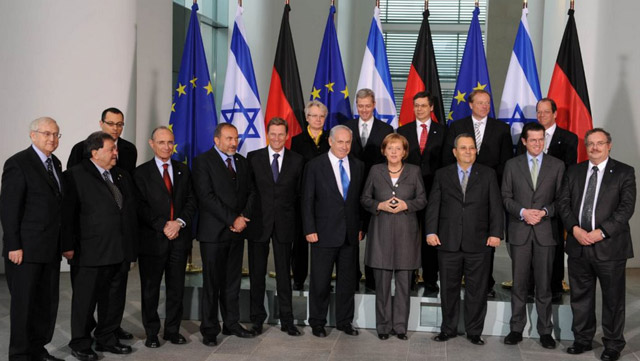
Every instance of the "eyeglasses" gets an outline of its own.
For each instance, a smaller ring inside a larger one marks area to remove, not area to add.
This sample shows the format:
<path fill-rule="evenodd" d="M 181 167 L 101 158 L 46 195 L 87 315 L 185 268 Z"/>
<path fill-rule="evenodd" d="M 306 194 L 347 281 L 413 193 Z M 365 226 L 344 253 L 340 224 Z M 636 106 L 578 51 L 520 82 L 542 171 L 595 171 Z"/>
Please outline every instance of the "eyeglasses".
<path fill-rule="evenodd" d="M 62 137 L 62 134 L 60 133 L 54 133 L 47 131 L 41 131 L 38 130 L 34 131 L 34 132 L 42 134 L 45 138 L 48 138 L 52 136 L 55 138 L 59 138 L 58 139 Z"/>
<path fill-rule="evenodd" d="M 313 119 L 322 118 L 320 119 L 325 119 L 326 117 L 326 115 L 316 114 L 308 114 L 307 117 Z"/>
<path fill-rule="evenodd" d="M 122 128 L 124 127 L 125 123 L 123 122 L 116 123 L 107 121 L 101 121 L 105 124 L 111 127 Z"/>
<path fill-rule="evenodd" d="M 420 109 L 424 109 L 432 107 L 431 106 L 427 104 L 414 104 L 414 108 Z"/>
<path fill-rule="evenodd" d="M 601 141 L 597 142 L 589 142 L 586 144 L 587 148 L 593 148 L 595 146 L 602 147 L 609 143 L 609 142 L 604 141 Z"/>

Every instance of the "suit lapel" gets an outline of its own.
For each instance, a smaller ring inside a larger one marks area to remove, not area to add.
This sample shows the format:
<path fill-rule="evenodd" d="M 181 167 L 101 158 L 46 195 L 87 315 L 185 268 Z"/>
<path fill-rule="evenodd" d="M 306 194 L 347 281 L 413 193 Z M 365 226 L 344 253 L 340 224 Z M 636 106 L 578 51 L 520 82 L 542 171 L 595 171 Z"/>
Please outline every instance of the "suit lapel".
<path fill-rule="evenodd" d="M 343 200 L 339 187 L 338 187 L 334 171 L 331 162 L 329 158 L 328 153 L 326 153 L 322 156 L 324 157 L 322 164 L 324 169 L 322 173 L 330 175 L 330 177 L 329 183 L 332 185 L 330 186 L 333 190 L 333 193 L 341 199 Z"/>
<path fill-rule="evenodd" d="M 551 165 L 549 161 L 545 161 L 545 158 L 549 159 L 547 157 L 544 153 L 542 156 L 542 163 L 539 168 L 537 180 L 536 189 L 541 185 L 544 178 L 549 174 L 551 167 Z"/>
<path fill-rule="evenodd" d="M 456 164 L 454 163 L 451 168 L 451 170 L 448 174 L 450 179 L 450 182 L 457 191 L 456 194 L 460 196 L 460 199 L 462 199 L 462 190 L 459 177 L 458 176 L 458 168 Z M 467 184 L 467 189 L 469 189 L 469 181 L 471 180 L 471 176 Z"/>
<path fill-rule="evenodd" d="M 285 148 L 284 151 L 284 156 L 282 160 L 282 165 L 280 169 L 279 178 L 278 176 L 278 180 L 279 182 L 282 176 L 287 174 L 290 172 L 291 162 L 290 151 Z"/>
<path fill-rule="evenodd" d="M 603 174 L 599 192 L 598 194 L 596 206 L 602 201 L 603 194 L 607 192 L 607 190 L 611 188 L 612 179 L 615 175 L 615 162 L 613 159 L 609 158 Z"/>
<path fill-rule="evenodd" d="M 518 162 L 518 165 L 523 175 L 523 177 L 526 181 L 530 188 L 533 190 L 533 182 L 531 177 L 531 173 L 528 162 L 529 162 L 528 157 L 525 153 Z M 539 177 L 541 172 L 539 170 Z"/>
<path fill-rule="evenodd" d="M 30 146 L 30 152 L 29 152 L 33 165 L 36 169 L 37 173 L 44 178 L 53 191 L 60 191 L 60 189 L 49 176 L 48 172 L 41 160 L 39 156 L 34 149 Z M 58 179 L 62 179 L 59 173 L 58 175 Z M 58 168 L 54 163 L 53 168 Z M 52 161 L 54 159 L 52 154 Z"/>
<path fill-rule="evenodd" d="M 438 126 L 432 119 L 429 129 L 428 137 L 424 152 L 422 154 L 423 156 L 429 154 L 429 150 L 434 147 L 435 142 L 433 138 L 437 137 L 439 132 Z"/>

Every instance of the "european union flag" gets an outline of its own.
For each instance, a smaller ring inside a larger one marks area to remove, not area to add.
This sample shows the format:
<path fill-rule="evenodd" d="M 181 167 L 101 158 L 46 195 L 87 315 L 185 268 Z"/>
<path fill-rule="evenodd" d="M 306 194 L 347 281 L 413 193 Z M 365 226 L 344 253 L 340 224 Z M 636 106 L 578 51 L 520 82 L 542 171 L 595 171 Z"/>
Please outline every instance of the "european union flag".
<path fill-rule="evenodd" d="M 450 111 L 447 117 L 447 123 L 471 115 L 471 110 L 468 103 L 468 96 L 474 90 L 481 89 L 491 93 L 491 89 L 481 30 L 479 20 L 480 9 L 476 6 L 470 26 L 460 67 Z M 491 108 L 488 117 L 495 118 L 494 114 L 493 99 L 491 99 Z"/>
<path fill-rule="evenodd" d="M 318 100 L 327 106 L 328 110 L 328 114 L 324 126 L 324 130 L 329 130 L 334 126 L 345 122 L 353 118 L 350 106 L 349 96 L 334 22 L 335 6 L 331 5 L 320 52 L 311 94 L 310 100 Z"/>
<path fill-rule="evenodd" d="M 191 9 L 191 15 L 188 29 L 177 83 L 172 103 L 169 127 L 174 132 L 175 140 L 173 159 L 184 163 L 191 167 L 193 159 L 198 155 L 210 149 L 213 145 L 213 135 L 217 122 L 213 91 L 213 87 L 211 83 L 197 15 L 198 6 L 195 2 Z"/>

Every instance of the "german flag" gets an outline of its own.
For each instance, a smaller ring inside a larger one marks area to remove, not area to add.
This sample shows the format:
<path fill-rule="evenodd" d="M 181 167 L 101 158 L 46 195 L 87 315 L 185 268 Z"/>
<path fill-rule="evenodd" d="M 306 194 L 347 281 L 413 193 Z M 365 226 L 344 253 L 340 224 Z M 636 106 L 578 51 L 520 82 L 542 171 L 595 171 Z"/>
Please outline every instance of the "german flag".
<path fill-rule="evenodd" d="M 274 117 L 281 117 L 287 121 L 289 129 L 289 137 L 286 143 L 286 147 L 290 148 L 292 137 L 300 133 L 306 127 L 306 123 L 304 115 L 304 103 L 299 74 L 289 20 L 290 4 L 285 4 L 276 52 L 265 115 L 265 130 L 270 119 Z"/>
<path fill-rule="evenodd" d="M 440 84 L 429 22 L 429 11 L 427 8 L 423 13 L 423 19 L 420 29 L 403 97 L 402 106 L 399 119 L 399 126 L 403 125 L 415 120 L 413 109 L 413 98 L 416 93 L 426 90 L 436 97 L 436 100 L 432 114 L 432 119 L 440 123 L 445 124 L 441 89 Z"/>
<path fill-rule="evenodd" d="M 585 75 L 574 14 L 574 9 L 570 9 L 568 13 L 569 17 L 564 33 L 547 96 L 556 102 L 558 109 L 556 123 L 562 128 L 569 130 L 577 135 L 579 139 L 578 150 L 578 162 L 588 159 L 584 142 L 585 132 L 593 128 L 592 116 Z"/>

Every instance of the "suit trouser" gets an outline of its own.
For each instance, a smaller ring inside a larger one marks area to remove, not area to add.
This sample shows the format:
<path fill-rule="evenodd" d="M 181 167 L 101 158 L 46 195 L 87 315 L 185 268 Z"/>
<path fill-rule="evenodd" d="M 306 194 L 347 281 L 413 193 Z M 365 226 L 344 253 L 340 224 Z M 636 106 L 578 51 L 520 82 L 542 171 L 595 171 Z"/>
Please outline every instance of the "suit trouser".
<path fill-rule="evenodd" d="M 73 290 L 71 316 L 71 338 L 69 345 L 72 350 L 83 350 L 91 347 L 93 340 L 90 333 L 94 322 L 93 315 L 97 305 L 98 320 L 94 333 L 97 345 L 114 345 L 118 342 L 115 333 L 122 319 L 122 313 L 120 305 L 120 288 L 122 281 L 120 275 L 123 268 L 123 263 L 92 267 L 72 265 L 71 270 L 74 280 L 72 286 Z"/>
<path fill-rule="evenodd" d="M 606 348 L 610 348 L 620 352 L 626 344 L 623 334 L 625 322 L 625 309 L 626 259 L 621 260 L 601 261 L 596 259 L 593 247 L 582 246 L 582 257 L 568 257 L 568 271 L 570 283 L 571 305 L 573 316 L 572 329 L 576 343 L 591 345 L 597 326 L 595 310 L 596 286 L 598 281 L 600 282 L 602 297 L 602 314 L 603 344 Z"/>
<path fill-rule="evenodd" d="M 406 334 L 410 307 L 410 287 L 413 270 L 390 270 L 373 268 L 374 275 L 376 282 L 376 329 L 378 334 L 389 334 L 392 329 L 398 334 Z M 392 298 L 391 291 L 391 284 L 395 274 L 395 294 Z"/>
<path fill-rule="evenodd" d="M 236 238 L 228 241 L 212 243 L 208 242 L 201 242 L 200 247 L 203 265 L 203 293 L 201 305 L 202 311 L 202 320 L 200 329 L 201 335 L 211 337 L 219 334 L 221 330 L 218 318 L 218 308 L 219 306 L 225 328 L 231 327 L 239 323 L 239 296 L 241 279 L 244 239 Z"/>
<path fill-rule="evenodd" d="M 513 283 L 511 301 L 512 314 L 510 324 L 511 331 L 522 333 L 527 321 L 526 301 L 529 289 L 530 277 L 533 276 L 535 287 L 535 298 L 538 317 L 537 322 L 537 330 L 540 335 L 552 334 L 553 329 L 552 318 L 552 297 L 550 283 L 555 251 L 555 246 L 541 246 L 535 240 L 529 239 L 522 245 L 509 244 L 512 265 Z"/>
<path fill-rule="evenodd" d="M 553 264 L 552 274 L 551 279 L 551 290 L 552 294 L 564 293 L 562 282 L 564 278 L 565 267 L 564 252 L 565 236 L 564 229 L 562 223 L 560 219 L 555 219 L 553 226 L 554 227 L 554 231 L 559 241 L 555 248 L 555 254 Z"/>
<path fill-rule="evenodd" d="M 183 310 L 183 301 L 186 264 L 189 250 L 184 248 L 171 247 L 166 253 L 159 255 L 139 255 L 138 260 L 141 284 L 142 320 L 147 336 L 156 336 L 160 330 L 161 323 L 158 313 L 160 290 L 163 274 L 165 278 L 166 312 L 164 327 L 164 335 L 167 336 L 179 333 Z"/>
<path fill-rule="evenodd" d="M 48 263 L 33 263 L 27 262 L 17 265 L 6 258 L 4 258 L 7 284 L 11 295 L 10 314 L 9 360 L 28 360 L 44 356 L 48 354 L 44 346 L 51 341 L 54 332 L 58 307 L 59 295 L 59 282 L 60 260 Z"/>
<path fill-rule="evenodd" d="M 255 324 L 261 324 L 267 319 L 267 313 L 264 305 L 265 295 L 265 279 L 267 271 L 267 267 L 269 251 L 269 241 L 263 242 L 248 241 L 248 256 L 250 275 L 250 319 Z M 277 296 L 279 308 L 279 317 L 282 324 L 293 324 L 292 301 L 292 293 L 290 273 L 291 242 L 279 242 L 277 237 L 274 232 L 271 237 L 273 247 L 276 276 L 276 282 Z"/>
<path fill-rule="evenodd" d="M 295 283 L 304 284 L 308 274 L 309 264 L 309 247 L 305 237 L 301 232 L 297 232 L 293 242 L 292 248 L 291 259 L 291 268 L 293 275 L 293 280 Z"/>
<path fill-rule="evenodd" d="M 443 317 L 441 331 L 451 335 L 456 335 L 460 308 L 460 300 L 461 280 L 464 275 L 465 283 L 464 322 L 467 335 L 480 335 L 483 329 L 487 308 L 487 298 L 488 264 L 491 258 L 491 252 L 483 252 L 473 253 L 461 251 L 450 252 L 440 250 L 438 255 L 441 279 L 441 305 Z"/>
<path fill-rule="evenodd" d="M 336 325 L 340 327 L 351 324 L 354 314 L 354 299 L 356 279 L 356 273 L 354 269 L 354 254 L 357 248 L 346 241 L 341 247 L 320 247 L 315 245 L 311 247 L 311 263 L 309 301 L 309 324 L 313 326 L 325 326 L 330 299 L 330 287 L 332 271 L 335 263 L 337 272 L 336 287 Z"/>

